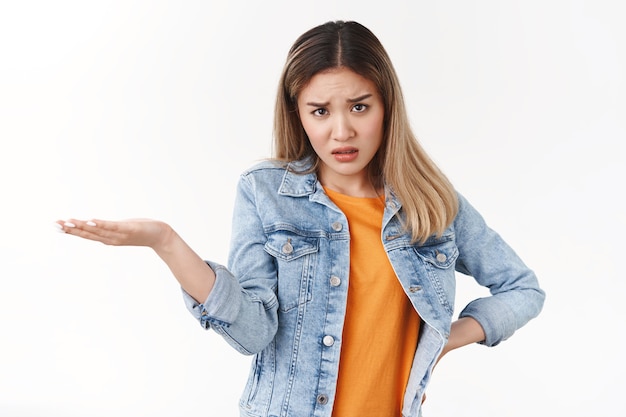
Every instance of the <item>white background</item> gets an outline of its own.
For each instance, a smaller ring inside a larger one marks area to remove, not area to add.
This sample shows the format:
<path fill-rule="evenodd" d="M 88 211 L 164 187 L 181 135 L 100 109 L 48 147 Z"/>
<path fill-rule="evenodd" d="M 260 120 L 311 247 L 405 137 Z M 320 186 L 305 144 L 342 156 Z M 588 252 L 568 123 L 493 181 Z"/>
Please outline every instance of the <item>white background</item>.
<path fill-rule="evenodd" d="M 202 257 L 226 262 L 234 188 L 240 171 L 270 154 L 272 113 L 277 79 L 289 46 L 303 31 L 331 19 L 357 20 L 372 29 L 386 47 L 399 73 L 414 128 L 425 148 L 459 188 L 536 272 L 548 296 L 543 313 L 509 340 L 492 349 L 476 345 L 451 353 L 437 368 L 425 406 L 425 416 L 626 416 L 623 389 L 626 385 L 623 332 L 625 280 L 618 270 L 624 259 L 625 207 L 623 201 L 626 128 L 626 65 L 624 7 L 619 1 L 322 1 L 299 3 L 288 1 L 129 1 L 3 1 L 0 10 L 0 169 L 2 231 L 0 235 L 0 416 L 235 416 L 250 359 L 237 354 L 216 334 L 203 331 L 184 308 L 178 286 L 158 257 L 145 248 L 114 248 L 56 233 L 52 223 L 58 218 L 106 218 L 151 217 L 168 221 Z M 459 276 L 458 310 L 483 291 L 464 276 Z"/>

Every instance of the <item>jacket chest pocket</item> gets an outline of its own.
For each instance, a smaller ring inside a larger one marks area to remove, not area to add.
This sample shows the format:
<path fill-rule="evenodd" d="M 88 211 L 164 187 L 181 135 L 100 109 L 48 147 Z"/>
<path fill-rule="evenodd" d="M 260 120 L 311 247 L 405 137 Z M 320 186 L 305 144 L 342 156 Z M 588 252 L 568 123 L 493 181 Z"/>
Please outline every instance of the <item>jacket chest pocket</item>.
<path fill-rule="evenodd" d="M 440 238 L 431 238 L 423 245 L 416 247 L 416 252 L 422 259 L 438 269 L 446 269 L 453 267 L 458 257 L 458 249 L 455 243 L 453 235 L 445 235 Z"/>
<path fill-rule="evenodd" d="M 269 235 L 268 240 L 265 245 L 265 251 L 274 257 L 276 261 L 278 274 L 277 279 L 278 284 L 277 293 L 280 311 L 286 312 L 298 306 L 309 302 L 312 298 L 311 290 L 316 257 L 319 249 L 319 238 L 306 237 L 290 231 L 278 231 Z"/>
<path fill-rule="evenodd" d="M 440 304 L 451 314 L 454 308 L 455 288 L 455 266 L 459 253 L 454 238 L 454 233 L 437 238 L 431 238 L 424 244 L 420 246 L 416 246 L 415 250 L 423 265 L 430 285 Z"/>

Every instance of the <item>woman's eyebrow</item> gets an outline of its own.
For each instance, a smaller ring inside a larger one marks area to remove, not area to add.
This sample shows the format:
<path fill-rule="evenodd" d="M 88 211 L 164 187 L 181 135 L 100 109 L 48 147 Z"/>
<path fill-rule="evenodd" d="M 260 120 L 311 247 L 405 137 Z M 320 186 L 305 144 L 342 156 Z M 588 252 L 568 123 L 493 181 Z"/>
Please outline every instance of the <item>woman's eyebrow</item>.
<path fill-rule="evenodd" d="M 373 94 L 369 93 L 367 93 L 360 96 L 353 98 L 346 99 L 346 102 L 350 103 L 354 103 L 362 101 L 373 96 Z M 309 102 L 305 103 L 309 106 L 316 107 L 325 107 L 327 106 L 331 103 L 327 101 L 328 102 Z"/>
<path fill-rule="evenodd" d="M 306 103 L 308 106 L 317 107 L 325 107 L 329 105 L 331 103 L 327 102 L 320 103 L 314 102 L 308 102 Z"/>
<path fill-rule="evenodd" d="M 367 94 L 364 94 L 355 98 L 349 99 L 347 99 L 347 102 L 354 103 L 364 100 L 368 98 L 372 97 L 373 94 L 369 93 L 365 93 Z"/>

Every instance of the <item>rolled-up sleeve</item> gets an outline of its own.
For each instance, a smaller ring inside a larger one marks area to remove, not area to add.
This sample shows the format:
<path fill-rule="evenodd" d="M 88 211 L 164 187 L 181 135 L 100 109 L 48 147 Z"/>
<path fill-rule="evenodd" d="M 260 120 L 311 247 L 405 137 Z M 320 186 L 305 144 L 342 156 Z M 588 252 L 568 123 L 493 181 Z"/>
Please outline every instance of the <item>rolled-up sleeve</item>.
<path fill-rule="evenodd" d="M 238 189 L 233 217 L 233 230 L 229 268 L 210 261 L 206 261 L 216 274 L 216 281 L 207 299 L 200 303 L 183 290 L 183 297 L 187 308 L 205 329 L 211 329 L 222 335 L 227 342 L 241 353 L 249 355 L 261 352 L 273 339 L 278 327 L 278 301 L 275 293 L 277 273 L 273 258 L 264 250 L 265 236 L 254 196 L 254 187 L 250 181 L 242 176 Z"/>
<path fill-rule="evenodd" d="M 539 314 L 543 307 L 546 294 L 540 287 L 535 273 L 525 264 L 509 245 L 502 239 L 500 235 L 488 227 L 482 217 L 467 201 L 463 196 L 459 195 L 459 212 L 455 221 L 455 231 L 459 255 L 456 267 L 457 271 L 472 276 L 479 284 L 488 288 L 492 296 L 477 299 L 469 303 L 460 313 L 459 317 L 471 317 L 478 321 L 483 328 L 486 338 L 480 343 L 490 346 L 494 346 L 507 339 L 517 330 Z"/>
<path fill-rule="evenodd" d="M 240 310 L 240 303 L 234 301 L 239 299 L 238 295 L 241 291 L 241 287 L 232 274 L 225 267 L 207 260 L 206 262 L 216 274 L 216 281 L 207 299 L 201 304 L 183 290 L 183 296 L 187 308 L 205 329 L 210 329 L 211 325 L 227 327 L 235 321 Z"/>

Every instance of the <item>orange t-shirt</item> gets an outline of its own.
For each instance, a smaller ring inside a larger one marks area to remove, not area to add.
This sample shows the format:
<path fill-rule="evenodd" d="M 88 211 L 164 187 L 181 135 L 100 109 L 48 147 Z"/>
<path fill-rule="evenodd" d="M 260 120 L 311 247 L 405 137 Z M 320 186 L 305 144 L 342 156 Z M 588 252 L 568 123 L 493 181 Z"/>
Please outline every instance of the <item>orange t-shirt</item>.
<path fill-rule="evenodd" d="M 420 318 L 412 306 L 393 270 L 381 241 L 381 233 L 384 205 L 380 198 L 361 198 L 349 196 L 325 189 L 329 197 L 347 216 L 350 232 L 350 270 L 347 309 L 343 331 L 337 390 L 332 417 L 400 417 L 403 398 L 418 340 Z"/>

